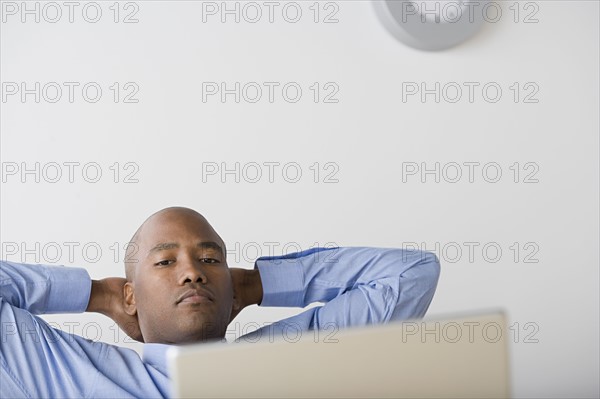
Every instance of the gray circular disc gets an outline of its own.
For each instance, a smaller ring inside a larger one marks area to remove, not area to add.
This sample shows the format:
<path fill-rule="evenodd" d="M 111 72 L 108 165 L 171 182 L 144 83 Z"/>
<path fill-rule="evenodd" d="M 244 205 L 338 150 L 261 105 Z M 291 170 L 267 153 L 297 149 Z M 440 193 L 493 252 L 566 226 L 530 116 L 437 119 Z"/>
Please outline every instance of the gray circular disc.
<path fill-rule="evenodd" d="M 446 49 L 460 44 L 477 33 L 481 26 L 488 7 L 489 0 L 472 1 L 424 0 L 419 1 L 389 0 L 374 0 L 373 4 L 378 16 L 388 31 L 400 41 L 412 47 L 424 50 L 434 51 Z"/>

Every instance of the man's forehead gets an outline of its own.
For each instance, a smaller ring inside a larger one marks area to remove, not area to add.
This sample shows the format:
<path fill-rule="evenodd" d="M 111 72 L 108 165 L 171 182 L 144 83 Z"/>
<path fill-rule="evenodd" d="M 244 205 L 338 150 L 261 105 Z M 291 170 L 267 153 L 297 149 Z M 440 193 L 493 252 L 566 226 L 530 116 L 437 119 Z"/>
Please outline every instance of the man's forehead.
<path fill-rule="evenodd" d="M 186 242 L 209 241 L 218 241 L 218 236 L 210 226 L 205 224 L 168 222 L 169 223 L 155 223 L 147 225 L 141 232 L 140 237 L 140 241 L 147 245 L 155 245 L 162 242 L 175 242 L 182 244 Z"/>
<path fill-rule="evenodd" d="M 176 243 L 180 245 L 195 245 L 199 242 L 212 242 L 221 243 L 222 241 L 207 220 L 199 214 L 193 211 L 189 212 L 185 210 L 179 211 L 162 212 L 151 217 L 140 227 L 138 238 L 139 244 L 145 247 L 151 248 L 163 243 Z"/>

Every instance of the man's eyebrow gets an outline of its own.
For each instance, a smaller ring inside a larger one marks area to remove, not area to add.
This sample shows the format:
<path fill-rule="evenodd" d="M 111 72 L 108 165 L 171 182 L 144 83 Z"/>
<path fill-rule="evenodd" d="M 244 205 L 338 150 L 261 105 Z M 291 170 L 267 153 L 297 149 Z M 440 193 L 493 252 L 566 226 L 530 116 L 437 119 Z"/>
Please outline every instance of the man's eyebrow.
<path fill-rule="evenodd" d="M 158 243 L 158 244 L 153 247 L 153 248 L 149 250 L 148 255 L 149 255 L 154 252 L 162 251 L 163 250 L 167 250 L 175 248 L 179 248 L 179 244 L 177 243 Z"/>
<path fill-rule="evenodd" d="M 213 241 L 208 241 L 204 242 L 199 242 L 197 245 L 197 247 L 204 249 L 211 249 L 219 251 L 224 255 L 224 252 L 221 246 L 217 243 Z"/>
<path fill-rule="evenodd" d="M 166 242 L 164 243 L 159 243 L 152 248 L 148 253 L 149 255 L 155 252 L 172 249 L 174 248 L 178 248 L 181 246 L 177 243 L 172 242 L 170 243 Z M 217 243 L 213 241 L 206 241 L 202 242 L 198 242 L 196 246 L 202 249 L 210 249 L 215 250 L 221 252 L 224 256 L 224 252 L 221 246 Z"/>

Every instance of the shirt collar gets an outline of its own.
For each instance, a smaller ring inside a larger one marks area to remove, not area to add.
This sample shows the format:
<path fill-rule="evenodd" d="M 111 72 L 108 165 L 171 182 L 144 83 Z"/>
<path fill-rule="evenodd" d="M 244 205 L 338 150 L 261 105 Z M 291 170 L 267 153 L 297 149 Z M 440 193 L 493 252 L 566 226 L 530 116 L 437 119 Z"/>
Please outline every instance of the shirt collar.
<path fill-rule="evenodd" d="M 177 345 L 154 343 L 144 343 L 143 346 L 143 357 L 142 355 L 143 362 L 154 367 L 158 370 L 165 375 L 170 375 L 166 372 L 168 371 L 167 362 L 167 353 L 169 349 Z M 199 342 L 192 345 L 211 343 L 217 344 L 218 343 L 223 344 L 227 344 L 227 340 L 220 340 L 216 339 L 211 341 L 203 342 Z"/>
<path fill-rule="evenodd" d="M 144 343 L 143 346 L 143 359 L 144 363 L 148 364 L 154 367 L 159 370 L 162 374 L 168 375 L 167 371 L 166 356 L 167 351 L 172 345 L 157 343 Z"/>

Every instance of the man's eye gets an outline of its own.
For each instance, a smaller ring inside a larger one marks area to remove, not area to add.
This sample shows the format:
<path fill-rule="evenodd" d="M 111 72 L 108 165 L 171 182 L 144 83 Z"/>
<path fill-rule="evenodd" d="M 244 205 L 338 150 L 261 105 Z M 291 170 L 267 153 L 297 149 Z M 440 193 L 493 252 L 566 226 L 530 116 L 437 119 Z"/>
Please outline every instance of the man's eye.
<path fill-rule="evenodd" d="M 163 260 L 161 261 L 156 263 L 155 266 L 167 266 L 173 261 L 169 260 Z"/>
<path fill-rule="evenodd" d="M 219 261 L 215 259 L 211 258 L 200 258 L 201 261 L 207 263 L 219 263 Z"/>

